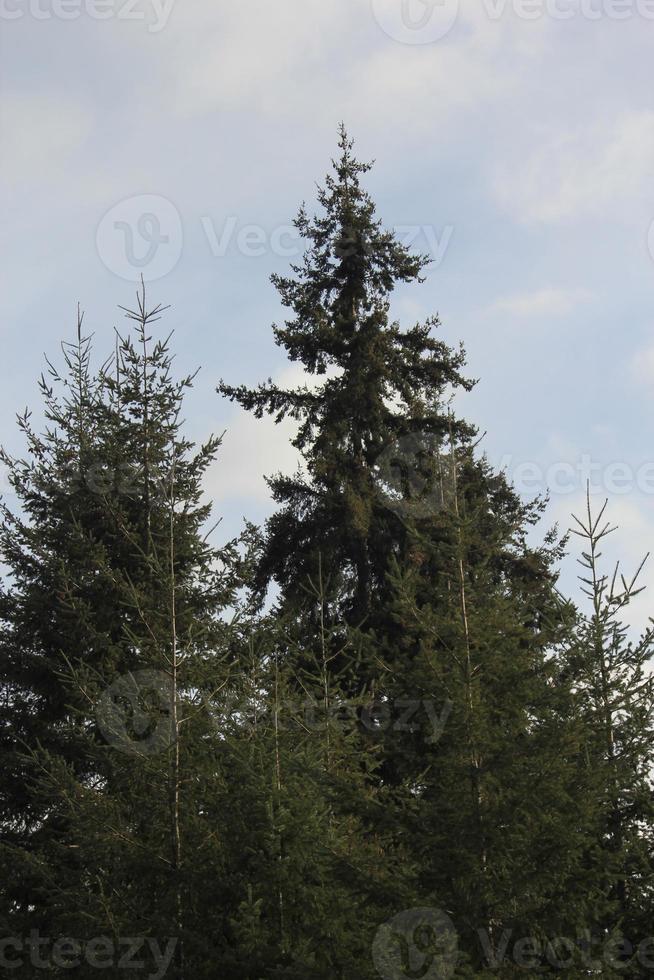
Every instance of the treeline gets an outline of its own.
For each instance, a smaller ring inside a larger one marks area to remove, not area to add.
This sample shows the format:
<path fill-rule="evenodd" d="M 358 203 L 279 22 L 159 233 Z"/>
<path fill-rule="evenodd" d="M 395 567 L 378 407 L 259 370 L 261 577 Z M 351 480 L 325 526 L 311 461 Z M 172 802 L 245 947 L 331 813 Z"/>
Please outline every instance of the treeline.
<path fill-rule="evenodd" d="M 96 370 L 81 316 L 76 337 L 40 379 L 46 427 L 20 416 L 26 458 L 3 457 L 17 505 L 1 513 L 0 669 L 1 971 L 3 976 L 145 976 L 237 980 L 564 976 L 641 977 L 654 973 L 652 734 L 652 629 L 635 643 L 621 616 L 639 584 L 602 571 L 601 546 L 610 528 L 592 501 L 576 525 L 586 601 L 574 605 L 557 588 L 557 568 L 567 542 L 554 529 L 530 544 L 546 502 L 525 503 L 482 456 L 476 430 L 452 410 L 452 394 L 471 389 L 462 353 L 439 338 L 437 318 L 404 329 L 390 319 L 389 299 L 396 284 L 420 281 L 428 259 L 410 254 L 380 223 L 361 181 L 369 167 L 358 162 L 343 130 L 339 156 L 319 193 L 318 216 L 301 209 L 296 222 L 308 250 L 287 277 L 272 277 L 290 317 L 273 338 L 316 382 L 287 391 L 269 381 L 254 390 L 221 382 L 217 391 L 257 416 L 296 420 L 301 470 L 269 479 L 276 510 L 263 529 L 248 525 L 240 539 L 218 546 L 202 488 L 205 471 L 221 455 L 219 438 L 194 447 L 183 434 L 182 405 L 193 378 L 175 378 L 159 307 L 149 308 L 144 287 L 110 358 Z"/>

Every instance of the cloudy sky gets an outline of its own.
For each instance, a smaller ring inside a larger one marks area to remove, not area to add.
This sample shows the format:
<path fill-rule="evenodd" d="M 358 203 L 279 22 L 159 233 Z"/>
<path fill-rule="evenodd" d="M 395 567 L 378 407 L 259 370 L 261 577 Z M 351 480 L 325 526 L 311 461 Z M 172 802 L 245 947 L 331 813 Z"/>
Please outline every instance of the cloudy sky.
<path fill-rule="evenodd" d="M 426 284 L 397 292 L 394 312 L 406 324 L 438 311 L 448 342 L 464 341 L 477 388 L 459 408 L 486 431 L 485 450 L 525 494 L 551 487 L 549 518 L 567 527 L 589 476 L 597 504 L 610 497 L 610 518 L 621 526 L 607 555 L 621 554 L 630 569 L 654 543 L 654 229 L 654 88 L 651 83 L 654 0 L 214 0 L 0 0 L 0 152 L 4 219 L 1 229 L 5 286 L 0 297 L 4 356 L 2 440 L 14 452 L 20 445 L 11 421 L 16 410 L 37 405 L 36 384 L 44 352 L 55 355 L 59 341 L 72 336 L 78 300 L 103 351 L 142 271 L 154 301 L 172 304 L 166 327 L 174 329 L 180 371 L 203 366 L 187 410 L 192 435 L 227 430 L 220 464 L 211 475 L 211 491 L 226 531 L 237 530 L 242 515 L 261 520 L 270 509 L 263 474 L 294 467 L 286 430 L 247 419 L 215 395 L 217 378 L 246 383 L 293 374 L 272 339 L 270 324 L 282 315 L 268 277 L 298 256 L 298 243 L 288 227 L 300 201 L 310 202 L 335 150 L 337 125 L 344 119 L 363 158 L 377 159 L 369 184 L 384 222 L 434 260 Z M 640 624 L 654 605 L 653 594 L 633 608 Z M 563 582 L 573 589 L 576 572 L 572 555 L 563 569 Z M 654 562 L 646 577 L 654 588 Z"/>

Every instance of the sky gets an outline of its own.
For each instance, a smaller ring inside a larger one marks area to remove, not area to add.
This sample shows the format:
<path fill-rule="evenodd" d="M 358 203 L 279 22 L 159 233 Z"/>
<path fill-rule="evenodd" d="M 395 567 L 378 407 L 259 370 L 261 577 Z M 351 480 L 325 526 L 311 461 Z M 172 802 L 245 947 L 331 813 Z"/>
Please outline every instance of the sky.
<path fill-rule="evenodd" d="M 301 201 L 309 206 L 336 150 L 338 124 L 344 120 L 362 158 L 377 161 L 366 182 L 386 226 L 432 260 L 425 283 L 396 290 L 392 313 L 407 326 L 438 312 L 443 340 L 467 347 L 469 374 L 480 382 L 457 408 L 486 433 L 481 446 L 526 497 L 549 488 L 550 502 L 541 533 L 555 521 L 565 530 L 582 508 L 589 477 L 594 508 L 609 498 L 608 517 L 618 527 L 606 547 L 607 569 L 618 556 L 630 572 L 654 543 L 654 88 L 652 84 L 653 0 L 213 0 L 0 0 L 0 130 L 2 287 L 0 309 L 4 357 L 1 440 L 11 453 L 23 448 L 12 418 L 28 404 L 39 415 L 37 383 L 45 354 L 56 357 L 61 340 L 73 338 L 78 301 L 102 360 L 142 273 L 152 302 L 172 305 L 160 330 L 173 330 L 179 373 L 202 368 L 187 404 L 187 432 L 196 439 L 225 430 L 223 449 L 207 485 L 225 536 L 237 532 L 244 516 L 260 522 L 271 510 L 264 474 L 295 469 L 289 428 L 251 419 L 214 393 L 218 379 L 253 385 L 271 376 L 283 383 L 299 376 L 272 339 L 271 324 L 284 316 L 269 277 L 299 258 L 301 245 L 290 225 Z M 633 603 L 632 619 L 641 628 L 654 610 L 654 557 L 642 576 L 651 589 Z M 576 596 L 575 541 L 562 568 L 562 588 Z"/>

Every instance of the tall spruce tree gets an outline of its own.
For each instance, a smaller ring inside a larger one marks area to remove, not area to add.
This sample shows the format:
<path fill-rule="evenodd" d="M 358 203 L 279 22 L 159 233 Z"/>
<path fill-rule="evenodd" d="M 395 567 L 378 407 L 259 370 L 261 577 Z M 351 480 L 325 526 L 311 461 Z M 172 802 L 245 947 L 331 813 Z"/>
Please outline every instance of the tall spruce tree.
<path fill-rule="evenodd" d="M 428 260 L 410 254 L 380 223 L 361 181 L 366 172 L 343 129 L 339 157 L 319 194 L 321 215 L 296 219 L 309 248 L 291 277 L 273 277 L 291 317 L 274 337 L 318 384 L 284 391 L 270 381 L 254 390 L 221 384 L 220 392 L 256 413 L 296 419 L 303 470 L 270 479 L 278 509 L 261 535 L 255 527 L 220 550 L 209 545 L 202 480 L 219 449 L 218 438 L 196 448 L 184 436 L 181 411 L 192 377 L 174 379 L 169 341 L 150 336 L 163 309 L 148 309 L 143 286 L 112 358 L 95 371 L 80 315 L 75 343 L 64 346 L 64 369 L 40 380 L 47 426 L 40 433 L 26 412 L 18 421 L 27 443 L 26 460 L 2 455 L 18 505 L 0 513 L 0 558 L 8 571 L 0 595 L 0 725 L 1 925 L 4 936 L 72 937 L 81 944 L 104 935 L 116 954 L 131 936 L 152 976 L 238 980 L 420 976 L 648 976 L 652 957 L 606 943 L 646 939 L 652 916 L 652 629 L 632 643 L 619 617 L 638 590 L 637 582 L 602 575 L 599 549 L 609 529 L 591 510 L 579 524 L 590 613 L 582 616 L 558 594 L 556 566 L 565 546 L 553 529 L 538 547 L 529 542 L 545 501 L 525 503 L 477 451 L 475 428 L 453 415 L 450 396 L 469 389 L 463 354 L 435 338 L 437 317 L 404 331 L 389 315 L 394 286 L 420 280 Z M 24 960 L 11 974 L 29 979 L 42 969 L 55 976 L 125 976 L 115 954 L 101 964 L 49 945 L 38 967 Z M 262 613 L 262 598 L 273 581 L 279 589 L 274 608 Z"/>
<path fill-rule="evenodd" d="M 428 903 L 453 913 L 462 938 L 462 962 L 480 972 L 487 963 L 480 932 L 492 943 L 506 931 L 541 936 L 547 928 L 566 933 L 586 918 L 588 893 L 595 887 L 582 868 L 584 820 L 579 737 L 574 723 L 571 693 L 557 654 L 573 611 L 557 597 L 555 565 L 563 549 L 552 532 L 540 547 L 529 546 L 528 533 L 543 511 L 544 501 L 523 504 L 503 475 L 495 473 L 475 451 L 476 429 L 451 413 L 451 395 L 473 386 L 463 375 L 464 355 L 436 338 L 437 317 L 403 331 L 390 317 L 390 298 L 396 284 L 420 281 L 428 259 L 412 255 L 376 220 L 374 204 L 360 183 L 369 166 L 355 160 L 352 143 L 341 129 L 339 157 L 318 196 L 321 213 L 312 219 L 303 206 L 295 223 L 308 244 L 303 261 L 272 280 L 293 317 L 274 330 L 275 340 L 320 383 L 285 391 L 270 381 L 253 390 L 221 383 L 219 391 L 257 416 L 290 417 L 300 423 L 294 444 L 301 452 L 304 470 L 294 477 L 276 476 L 269 481 L 278 509 L 267 524 L 257 583 L 262 592 L 272 580 L 279 586 L 278 613 L 294 616 L 300 635 L 316 637 L 320 616 L 333 630 L 331 652 L 338 646 L 338 626 L 359 632 L 357 654 L 337 663 L 350 672 L 349 697 L 367 697 L 380 715 L 396 719 L 400 706 L 414 712 L 412 724 L 373 725 L 369 740 L 382 747 L 377 786 L 398 793 L 391 816 L 397 839 L 408 842 L 412 862 L 422 870 L 413 903 Z M 335 585 L 329 605 L 319 608 L 307 587 L 320 563 Z"/>
<path fill-rule="evenodd" d="M 531 552 L 525 541 L 526 529 L 537 518 L 533 508 L 505 495 L 504 481 L 473 459 L 470 453 L 448 446 L 436 458 L 447 504 L 434 520 L 414 524 L 413 559 L 391 573 L 396 592 L 392 610 L 397 627 L 385 642 L 404 653 L 385 686 L 391 698 L 413 698 L 419 707 L 411 735 L 386 739 L 385 752 L 391 780 L 403 779 L 414 801 L 407 829 L 421 868 L 420 887 L 429 904 L 448 910 L 458 931 L 461 956 L 475 976 L 522 975 L 514 959 L 514 943 L 532 937 L 541 951 L 529 961 L 541 972 L 556 972 L 546 953 L 548 939 L 561 935 L 575 940 L 593 919 L 600 882 L 595 869 L 586 867 L 584 850 L 595 826 L 588 801 L 592 780 L 583 756 L 583 733 L 578 722 L 570 680 L 566 679 L 562 650 L 576 619 L 573 607 L 556 596 L 551 564 L 561 549 L 552 533 L 538 552 Z M 580 970 L 581 950 L 573 965 Z"/>
<path fill-rule="evenodd" d="M 136 325 L 135 335 L 118 339 L 116 356 L 94 376 L 89 367 L 90 345 L 80 337 L 72 355 L 66 348 L 67 377 L 54 373 L 52 387 L 42 384 L 51 428 L 41 437 L 27 429 L 31 461 L 6 460 L 23 515 L 5 509 L 1 545 L 12 576 L 3 597 L 3 678 L 6 688 L 3 734 L 10 762 L 4 797 L 5 925 L 10 935 L 23 935 L 36 926 L 47 936 L 110 936 L 116 945 L 129 936 L 150 937 L 176 949 L 171 976 L 205 975 L 206 959 L 195 960 L 208 927 L 204 895 L 210 872 L 201 875 L 197 860 L 218 871 L 217 827 L 209 824 L 207 799 L 215 795 L 220 770 L 215 729 L 207 701 L 228 684 L 230 645 L 228 630 L 219 613 L 235 599 L 237 559 L 232 545 L 218 552 L 204 539 L 210 506 L 202 500 L 202 477 L 218 451 L 215 437 L 195 451 L 181 431 L 181 403 L 192 378 L 173 379 L 168 341 L 152 341 L 150 333 L 161 309 L 147 310 L 144 288 L 135 311 L 126 314 Z M 226 922 L 227 908 L 219 909 L 217 927 Z M 73 392 L 60 401 L 55 388 Z"/>
<path fill-rule="evenodd" d="M 71 616 L 65 598 L 72 567 L 97 617 L 113 616 L 111 598 L 93 577 L 94 557 L 97 547 L 90 531 L 98 526 L 98 498 L 90 492 L 84 476 L 99 463 L 97 423 L 98 382 L 90 370 L 90 341 L 82 335 L 82 316 L 78 315 L 76 343 L 63 345 L 65 372 L 62 376 L 49 364 L 49 378 L 42 376 L 39 382 L 48 426 L 43 436 L 34 430 L 27 410 L 17 421 L 27 443 L 28 459 L 16 460 L 2 452 L 11 487 L 20 506 L 14 512 L 3 502 L 0 541 L 3 561 L 10 573 L 0 595 L 2 670 L 2 754 L 1 801 L 3 877 L 2 923 L 8 935 L 20 934 L 30 923 L 49 932 L 54 914 L 48 897 L 49 887 L 62 887 L 76 872 L 75 854 L 56 843 L 65 833 L 65 819 L 34 791 L 35 772 L 28 756 L 38 746 L 65 760 L 83 779 L 90 775 L 73 715 L 73 700 L 61 680 L 66 655 L 78 644 L 84 644 L 84 626 Z M 97 656 L 90 646 L 85 651 L 90 660 Z"/>
<path fill-rule="evenodd" d="M 318 196 L 323 213 L 311 219 L 303 206 L 294 222 L 308 245 L 302 264 L 292 266 L 294 277 L 273 276 L 273 282 L 292 317 L 283 327 L 274 327 L 275 340 L 308 374 L 326 379 L 315 389 L 282 390 L 271 381 L 254 390 L 221 383 L 219 392 L 260 416 L 269 412 L 278 422 L 288 415 L 300 423 L 293 445 L 301 451 L 306 473 L 294 477 L 276 476 L 270 480 L 273 498 L 280 506 L 268 523 L 258 583 L 262 589 L 274 579 L 281 589 L 281 610 L 306 603 L 306 582 L 317 573 L 319 555 L 330 578 L 339 573 L 340 588 L 334 614 L 357 626 L 367 620 L 375 601 L 384 593 L 387 561 L 397 533 L 386 508 L 380 505 L 376 474 L 380 460 L 390 445 L 419 428 L 422 433 L 442 435 L 450 423 L 440 404 L 447 390 L 472 386 L 460 373 L 464 357 L 433 336 L 437 318 L 403 332 L 389 317 L 390 296 L 396 284 L 418 281 L 429 259 L 413 255 L 376 219 L 374 203 L 361 185 L 361 178 L 371 167 L 354 159 L 352 143 L 341 128 L 339 157 Z M 472 428 L 458 421 L 451 423 L 460 438 L 471 436 Z"/>

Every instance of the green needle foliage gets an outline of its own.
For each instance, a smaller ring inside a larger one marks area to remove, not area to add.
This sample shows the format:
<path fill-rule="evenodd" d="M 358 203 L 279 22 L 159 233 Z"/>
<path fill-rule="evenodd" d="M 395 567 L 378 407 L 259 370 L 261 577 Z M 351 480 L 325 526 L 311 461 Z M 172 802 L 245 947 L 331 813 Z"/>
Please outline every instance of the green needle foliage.
<path fill-rule="evenodd" d="M 306 374 L 305 383 L 285 390 L 270 380 L 254 389 L 221 382 L 219 392 L 251 413 L 297 422 L 298 473 L 269 477 L 275 509 L 262 530 L 247 523 L 240 539 L 214 547 L 203 485 L 210 466 L 220 465 L 220 438 L 195 447 L 185 435 L 182 407 L 194 377 L 175 378 L 170 337 L 157 336 L 163 307 L 148 308 L 143 285 L 112 355 L 96 368 L 80 315 L 75 342 L 63 345 L 63 368 L 49 364 L 39 386 L 45 423 L 19 416 L 26 458 L 2 456 L 14 498 L 0 509 L 0 752 L 0 967 L 15 976 L 124 977 L 130 936 L 144 975 L 185 980 L 327 980 L 429 978 L 649 976 L 654 968 L 653 917 L 653 629 L 634 641 L 622 615 L 640 589 L 638 581 L 601 571 L 601 545 L 611 529 L 591 505 L 578 523 L 587 611 L 559 594 L 558 567 L 568 543 L 554 527 L 534 543 L 547 500 L 524 501 L 482 455 L 478 430 L 458 415 L 459 400 L 475 384 L 465 376 L 465 353 L 440 339 L 438 316 L 404 328 L 390 314 L 394 289 L 421 282 L 429 263 L 384 230 L 364 185 L 367 172 L 342 128 L 338 156 L 319 193 L 316 217 L 303 206 L 295 222 L 307 245 L 303 259 L 273 282 L 289 315 L 273 339 Z M 54 948 L 58 937 L 71 937 L 74 947 Z"/>
<path fill-rule="evenodd" d="M 343 682 L 363 740 L 380 760 L 371 778 L 380 792 L 394 794 L 389 818 L 395 838 L 406 847 L 415 905 L 435 906 L 453 916 L 460 938 L 461 970 L 483 971 L 502 937 L 572 936 L 596 926 L 607 885 L 586 845 L 595 835 L 594 770 L 587 765 L 585 724 L 568 664 L 569 647 L 577 642 L 577 613 L 557 591 L 557 566 L 566 544 L 552 530 L 538 547 L 529 542 L 547 501 L 522 502 L 502 474 L 494 473 L 478 452 L 475 428 L 453 415 L 451 398 L 473 386 L 463 375 L 464 355 L 436 338 L 437 317 L 404 330 L 390 316 L 391 294 L 397 285 L 420 281 L 428 259 L 412 255 L 377 221 L 374 205 L 361 183 L 370 166 L 357 161 L 345 130 L 341 130 L 339 156 L 318 195 L 320 214 L 312 218 L 302 206 L 295 224 L 308 245 L 302 261 L 273 282 L 292 317 L 273 329 L 275 340 L 307 372 L 306 384 L 287 391 L 270 381 L 254 389 L 221 383 L 218 391 L 258 417 L 294 418 L 303 468 L 295 475 L 269 479 L 277 509 L 267 523 L 254 582 L 260 596 L 274 582 L 277 614 L 293 622 L 293 636 L 307 652 L 301 671 L 319 671 L 316 638 L 328 624 L 327 659 Z M 312 585 L 319 567 L 332 584 L 329 601 L 318 605 Z M 554 969 L 543 953 L 535 959 L 540 969 Z M 342 644 L 355 633 L 356 644 Z"/>
<path fill-rule="evenodd" d="M 281 590 L 280 609 L 305 604 L 307 580 L 316 574 L 319 554 L 330 575 L 340 574 L 332 613 L 350 624 L 361 625 L 384 593 L 392 516 L 380 503 L 376 475 L 382 458 L 397 439 L 411 436 L 415 429 L 428 434 L 441 435 L 450 424 L 463 439 L 473 431 L 465 423 L 451 422 L 440 406 L 447 391 L 472 386 L 460 373 L 464 357 L 431 335 L 438 325 L 436 318 L 403 332 L 390 318 L 390 296 L 396 284 L 418 281 L 429 259 L 409 253 L 377 220 L 373 203 L 361 185 L 361 177 L 371 168 L 355 159 L 351 142 L 341 130 L 340 155 L 318 196 L 323 214 L 311 219 L 303 207 L 294 223 L 308 244 L 302 264 L 293 266 L 293 278 L 273 276 L 273 282 L 293 317 L 274 331 L 275 339 L 306 372 L 319 378 L 318 387 L 283 390 L 271 381 L 253 390 L 221 383 L 219 392 L 261 417 L 266 412 L 279 421 L 288 416 L 300 423 L 294 444 L 302 454 L 305 472 L 295 477 L 276 476 L 269 481 L 274 499 L 280 506 L 268 523 L 257 583 L 262 590 L 274 579 Z"/>
<path fill-rule="evenodd" d="M 3 558 L 11 573 L 2 597 L 3 723 L 5 762 L 2 779 L 4 841 L 3 924 L 11 936 L 37 928 L 46 936 L 154 936 L 176 939 L 175 971 L 181 977 L 191 940 L 192 909 L 202 900 L 192 887 L 198 855 L 215 856 L 215 837 L 204 816 L 204 797 L 213 795 L 216 766 L 214 728 L 205 700 L 225 687 L 230 668 L 230 631 L 219 612 L 234 601 L 239 561 L 233 545 L 218 553 L 205 540 L 210 507 L 202 498 L 202 480 L 220 445 L 214 437 L 196 451 L 180 432 L 182 400 L 193 379 L 174 380 L 167 340 L 152 342 L 150 332 L 161 311 L 147 309 L 144 289 L 130 318 L 135 334 L 117 338 L 115 357 L 93 374 L 90 366 L 91 346 L 79 328 L 77 345 L 64 348 L 66 372 L 41 383 L 49 426 L 40 437 L 21 419 L 28 442 L 28 461 L 6 460 L 21 513 L 4 508 L 1 538 Z"/>
<path fill-rule="evenodd" d="M 654 799 L 651 780 L 654 767 L 654 691 L 650 665 L 654 650 L 654 628 L 649 627 L 638 639 L 632 639 L 622 616 L 633 599 L 643 590 L 638 583 L 647 557 L 631 578 L 625 578 L 616 565 L 610 575 L 602 570 L 602 542 L 616 530 L 605 518 L 608 501 L 594 514 L 589 491 L 585 516 L 575 519 L 574 534 L 581 540 L 581 583 L 588 605 L 566 654 L 585 738 L 584 747 L 588 768 L 593 774 L 594 833 L 590 852 L 601 876 L 603 904 L 599 908 L 597 930 L 620 938 L 633 948 L 647 935 L 654 910 Z M 649 972 L 633 962 L 633 955 L 628 951 L 620 958 L 616 975 L 644 976 Z"/>

